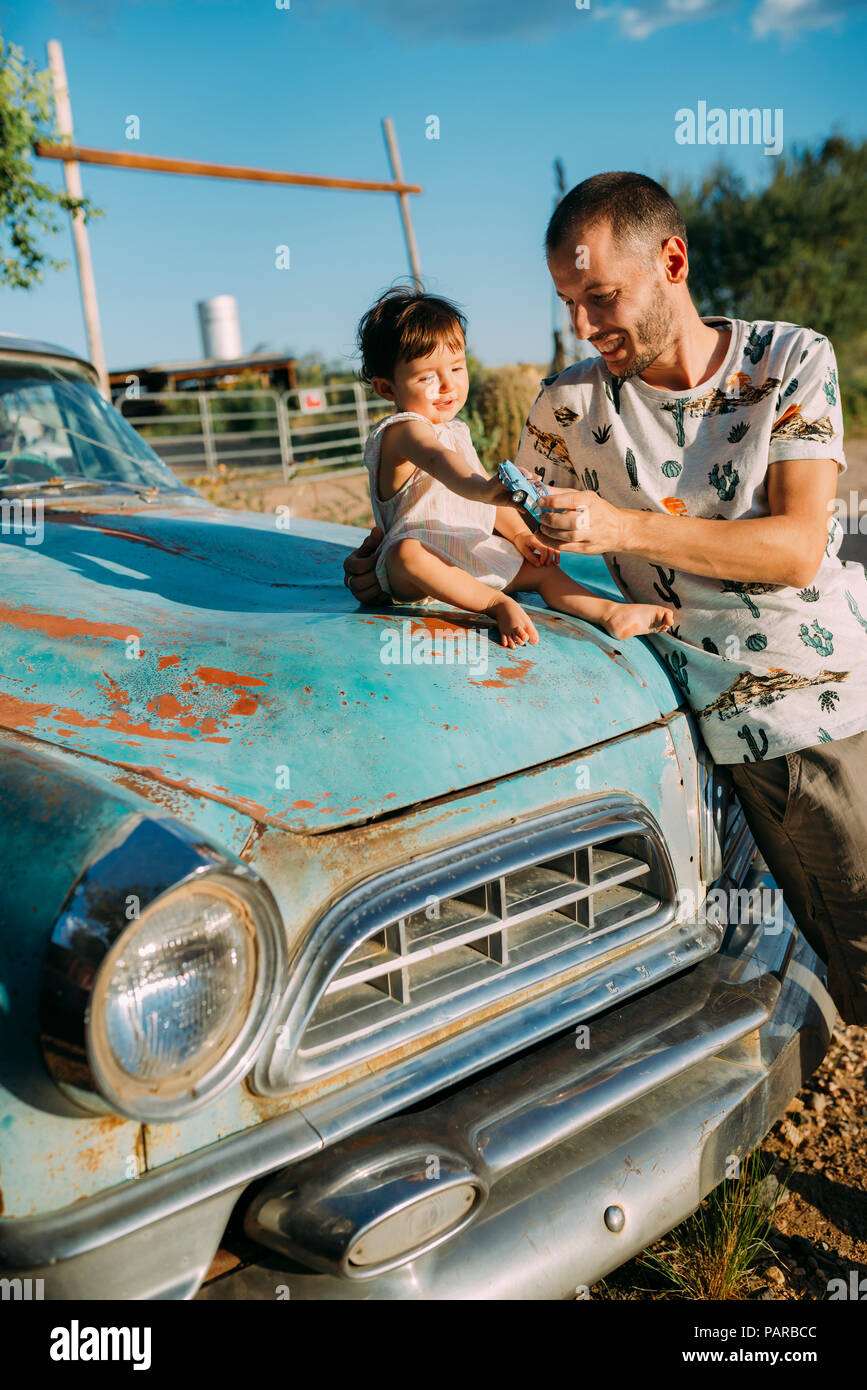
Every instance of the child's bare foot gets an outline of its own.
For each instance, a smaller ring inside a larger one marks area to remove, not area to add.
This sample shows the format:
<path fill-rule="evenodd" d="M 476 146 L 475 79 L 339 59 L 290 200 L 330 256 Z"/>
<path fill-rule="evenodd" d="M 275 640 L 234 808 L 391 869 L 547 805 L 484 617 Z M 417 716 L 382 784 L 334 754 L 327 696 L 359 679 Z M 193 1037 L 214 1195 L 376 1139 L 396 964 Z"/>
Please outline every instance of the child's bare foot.
<path fill-rule="evenodd" d="M 497 621 L 503 647 L 512 648 L 528 643 L 538 644 L 538 633 L 532 621 L 518 603 L 506 595 L 502 595 L 491 602 L 486 611 Z"/>
<path fill-rule="evenodd" d="M 619 639 L 656 632 L 664 631 L 673 625 L 674 614 L 671 608 L 647 604 L 615 603 L 612 615 L 603 625 L 610 635 Z"/>

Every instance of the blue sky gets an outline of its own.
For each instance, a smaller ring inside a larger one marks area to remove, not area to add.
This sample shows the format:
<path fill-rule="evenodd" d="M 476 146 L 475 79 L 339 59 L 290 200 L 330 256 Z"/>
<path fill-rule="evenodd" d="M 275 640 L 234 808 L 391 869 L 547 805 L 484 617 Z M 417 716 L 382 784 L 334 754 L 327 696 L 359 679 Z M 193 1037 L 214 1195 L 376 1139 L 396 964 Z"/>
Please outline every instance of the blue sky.
<path fill-rule="evenodd" d="M 785 148 L 820 139 L 835 128 L 853 138 L 865 137 L 866 0 L 591 0 L 585 10 L 569 0 L 442 0 L 434 5 L 388 0 L 272 0 L 4 0 L 2 33 L 44 68 L 46 39 L 59 38 L 63 45 L 79 144 L 349 177 L 389 177 L 380 119 L 394 117 L 406 176 L 425 190 L 411 202 L 426 287 L 461 302 L 470 319 L 470 346 L 489 364 L 550 357 L 552 295 L 540 245 L 553 199 L 552 160 L 563 159 L 569 185 L 601 169 L 633 168 L 657 177 L 696 178 L 719 151 L 675 142 L 675 111 L 705 101 L 709 106 L 783 109 Z M 259 345 L 352 358 L 355 323 L 378 292 L 409 269 L 396 202 L 391 195 L 260 186 L 82 166 L 85 191 L 106 213 L 90 230 L 107 359 L 112 368 L 200 355 L 195 301 L 215 293 L 235 294 L 239 304 L 244 351 Z M 87 349 L 67 217 L 48 247 L 71 264 L 32 291 L 0 290 L 0 328 Z M 720 150 L 752 183 L 767 177 L 774 160 L 757 147 L 729 146 Z M 36 160 L 40 177 L 59 188 L 60 165 Z M 275 269 L 275 247 L 290 246 L 290 269 Z M 129 115 L 140 117 L 141 139 L 124 138 Z M 425 138 L 430 115 L 440 118 L 440 139 Z"/>

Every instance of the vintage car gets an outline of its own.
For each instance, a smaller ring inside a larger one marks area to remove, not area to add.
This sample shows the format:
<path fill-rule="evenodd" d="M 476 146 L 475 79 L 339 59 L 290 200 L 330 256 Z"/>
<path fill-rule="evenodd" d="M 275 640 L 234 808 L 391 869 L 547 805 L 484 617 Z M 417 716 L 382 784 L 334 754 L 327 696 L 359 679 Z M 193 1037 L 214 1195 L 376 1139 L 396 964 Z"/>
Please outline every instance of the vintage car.
<path fill-rule="evenodd" d="M 820 963 L 777 900 L 724 771 L 709 763 L 681 694 L 648 640 L 615 643 L 592 625 L 535 607 L 539 646 L 504 651 L 485 620 L 442 607 L 362 608 L 343 584 L 342 560 L 363 533 L 291 517 L 216 508 L 175 476 L 98 392 L 93 367 L 61 348 L 0 336 L 0 843 L 0 1275 L 19 1296 L 52 1299 L 571 1299 L 682 1220 L 757 1144 L 825 1054 L 835 1016 Z M 569 569 L 601 592 L 613 592 L 602 561 L 564 556 Z"/>

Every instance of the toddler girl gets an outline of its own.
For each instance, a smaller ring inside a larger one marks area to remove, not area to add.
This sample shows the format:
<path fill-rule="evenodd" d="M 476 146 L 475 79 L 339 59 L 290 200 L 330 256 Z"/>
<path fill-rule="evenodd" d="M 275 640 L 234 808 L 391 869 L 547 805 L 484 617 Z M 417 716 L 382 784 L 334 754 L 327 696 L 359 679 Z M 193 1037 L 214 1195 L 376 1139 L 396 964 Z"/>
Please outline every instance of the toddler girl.
<path fill-rule="evenodd" d="M 472 445 L 468 426 L 456 417 L 468 398 L 464 315 L 449 301 L 404 287 L 388 289 L 364 315 L 357 330 L 363 377 L 378 395 L 393 402 L 396 410 L 372 428 L 363 456 L 370 473 L 370 492 L 374 518 L 385 534 L 375 570 L 380 586 L 400 603 L 423 603 L 435 599 L 467 611 L 488 613 L 496 622 L 505 648 L 538 643 L 537 627 L 510 594 L 523 591 L 538 592 L 550 608 L 597 623 L 616 639 L 665 629 L 673 624 L 673 611 L 666 607 L 613 601 L 590 594 L 559 568 L 559 552 L 538 541 L 517 510 L 505 485 L 485 473 Z"/>

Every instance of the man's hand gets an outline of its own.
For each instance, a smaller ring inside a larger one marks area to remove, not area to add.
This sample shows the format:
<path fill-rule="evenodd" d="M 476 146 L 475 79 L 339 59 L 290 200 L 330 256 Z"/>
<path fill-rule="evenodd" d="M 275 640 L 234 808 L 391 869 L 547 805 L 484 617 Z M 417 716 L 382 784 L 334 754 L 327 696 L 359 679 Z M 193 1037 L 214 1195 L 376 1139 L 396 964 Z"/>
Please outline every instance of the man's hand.
<path fill-rule="evenodd" d="M 514 544 L 524 559 L 533 565 L 539 567 L 559 564 L 560 559 L 559 552 L 551 548 L 537 539 L 535 535 L 527 531 L 519 533 L 512 538 Z"/>
<path fill-rule="evenodd" d="M 382 590 L 376 577 L 376 563 L 380 547 L 384 538 L 384 533 L 379 526 L 374 526 L 360 547 L 349 555 L 343 562 L 344 574 L 344 583 L 359 602 L 377 605 L 392 603 L 391 597 Z"/>
<path fill-rule="evenodd" d="M 593 492 L 556 488 L 551 487 L 549 496 L 540 501 L 541 523 L 540 536 L 552 546 L 588 554 L 612 553 L 622 548 L 623 529 L 623 512 Z"/>

